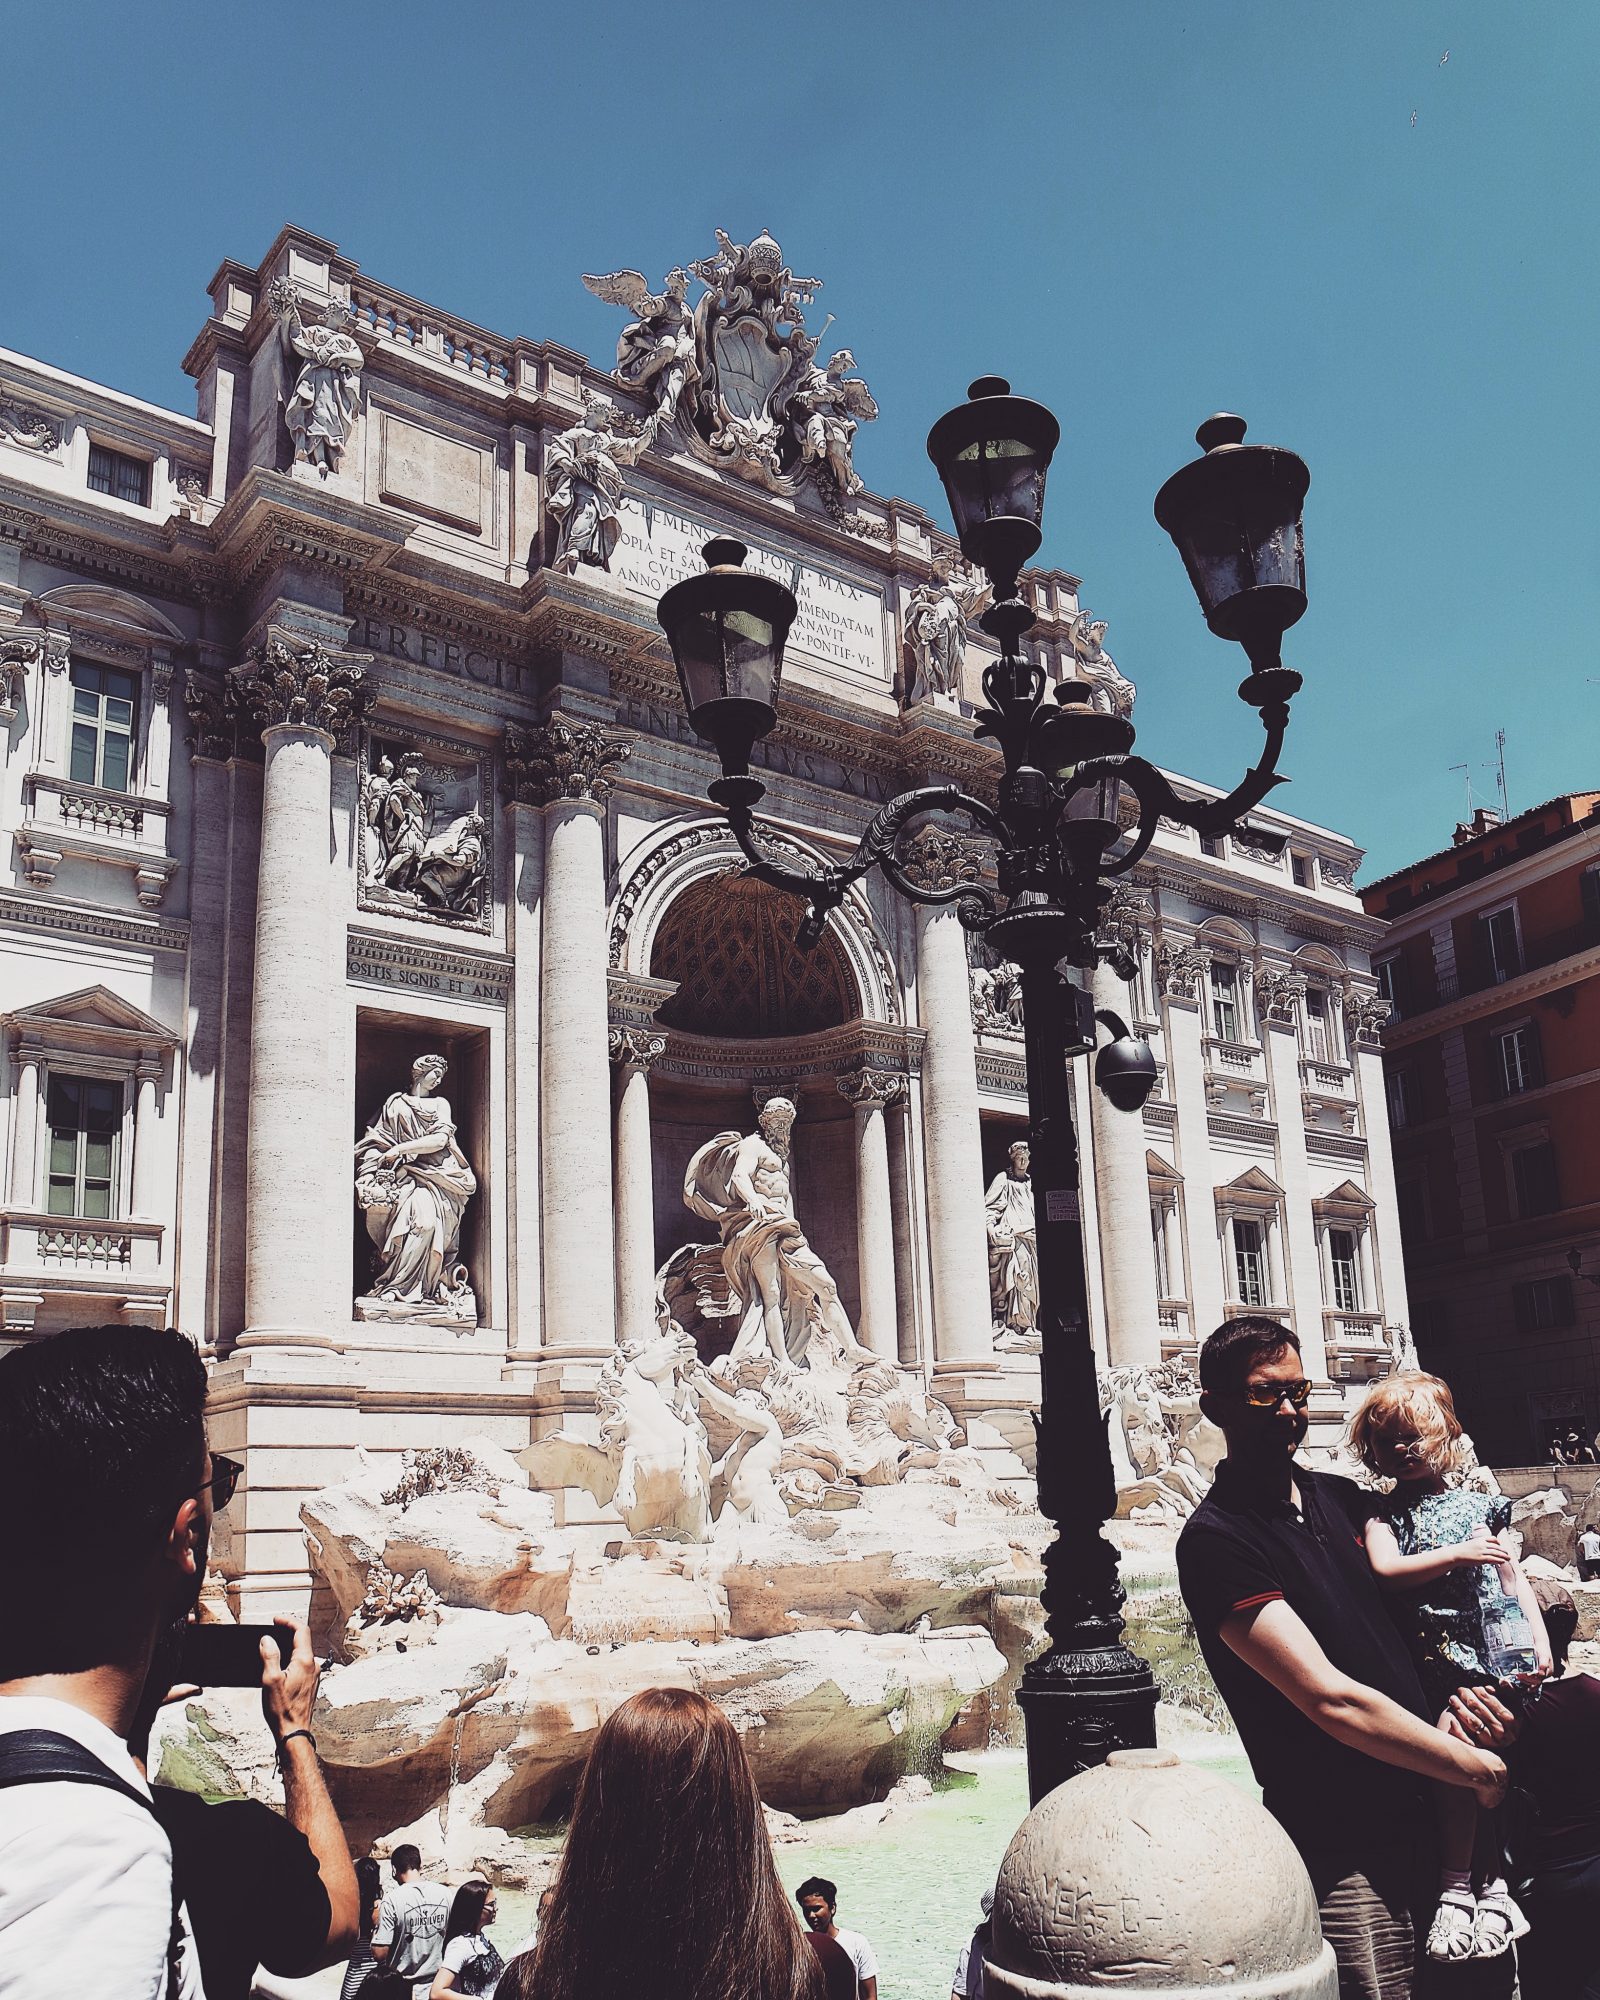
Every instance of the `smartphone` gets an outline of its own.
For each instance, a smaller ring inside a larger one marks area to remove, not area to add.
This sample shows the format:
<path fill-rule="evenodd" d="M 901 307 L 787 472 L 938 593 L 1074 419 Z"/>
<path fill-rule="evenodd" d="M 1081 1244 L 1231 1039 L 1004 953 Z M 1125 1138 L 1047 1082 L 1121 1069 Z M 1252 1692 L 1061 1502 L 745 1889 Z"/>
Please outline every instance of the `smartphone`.
<path fill-rule="evenodd" d="M 274 1640 L 282 1657 L 283 1628 L 268 1624 L 235 1625 L 220 1623 L 197 1623 L 184 1626 L 174 1684 L 190 1683 L 202 1687 L 260 1687 L 263 1668 L 259 1642 L 264 1636 Z"/>

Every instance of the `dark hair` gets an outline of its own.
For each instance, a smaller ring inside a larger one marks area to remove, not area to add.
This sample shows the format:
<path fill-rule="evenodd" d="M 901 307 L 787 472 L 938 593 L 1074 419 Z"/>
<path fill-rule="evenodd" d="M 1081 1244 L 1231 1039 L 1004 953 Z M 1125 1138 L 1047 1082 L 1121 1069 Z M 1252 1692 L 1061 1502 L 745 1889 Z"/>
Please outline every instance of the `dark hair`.
<path fill-rule="evenodd" d="M 381 1872 L 378 1862 L 370 1856 L 363 1856 L 355 1861 L 354 1867 L 358 1888 L 360 1934 L 363 1941 L 370 1941 L 374 1928 L 374 1905 L 381 1896 Z"/>
<path fill-rule="evenodd" d="M 819 1876 L 812 1876 L 801 1883 L 795 1894 L 797 1904 L 803 1903 L 804 1899 L 811 1896 L 821 1896 L 830 1908 L 837 1908 L 837 1886 L 832 1882 Z"/>
<path fill-rule="evenodd" d="M 536 1984 L 536 1949 L 529 1946 L 507 1961 L 495 1990 L 496 2000 L 535 2000 L 539 1990 Z"/>
<path fill-rule="evenodd" d="M 483 1914 L 492 1887 L 486 1880 L 472 1879 L 461 1885 L 457 1890 L 451 1904 L 445 1934 L 445 1943 L 459 1936 L 476 1934 L 481 1930 Z"/>
<path fill-rule="evenodd" d="M 1287 1349 L 1300 1354 L 1300 1342 L 1292 1329 L 1266 1315 L 1243 1315 L 1226 1321 L 1209 1335 L 1199 1353 L 1200 1384 L 1205 1391 L 1238 1394 L 1252 1366 L 1258 1361 L 1275 1359 Z"/>
<path fill-rule="evenodd" d="M 74 1328 L 14 1349 L 0 1359 L 0 1517 L 8 1526 L 0 1552 L 0 1681 L 41 1674 L 81 1672 L 123 1657 L 153 1610 L 151 1567 L 184 1500 L 198 1492 L 206 1472 L 205 1367 L 194 1344 L 177 1330 L 118 1325 Z"/>
<path fill-rule="evenodd" d="M 418 1870 L 421 1866 L 421 1856 L 419 1848 L 415 1844 L 404 1843 L 394 1849 L 391 1858 L 391 1868 L 396 1879 L 404 1874 Z"/>
<path fill-rule="evenodd" d="M 758 1790 L 738 1733 L 716 1704 L 691 1689 L 660 1688 L 633 1695 L 607 1719 L 596 1735 L 579 1785 L 551 1906 L 539 1935 L 532 1978 L 503 1990 L 535 2000 L 595 2000 L 595 1996 L 649 1995 L 649 2000 L 821 2000 L 822 1972 L 778 1881 Z"/>

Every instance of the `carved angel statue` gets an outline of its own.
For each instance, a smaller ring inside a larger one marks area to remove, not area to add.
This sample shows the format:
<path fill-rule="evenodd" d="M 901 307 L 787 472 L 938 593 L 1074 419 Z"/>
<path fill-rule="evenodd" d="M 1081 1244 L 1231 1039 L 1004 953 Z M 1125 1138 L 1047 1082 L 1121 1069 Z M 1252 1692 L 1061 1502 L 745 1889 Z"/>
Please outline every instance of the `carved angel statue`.
<path fill-rule="evenodd" d="M 1104 620 L 1091 620 L 1087 612 L 1079 610 L 1068 629 L 1068 640 L 1079 677 L 1094 684 L 1091 706 L 1098 710 L 1126 717 L 1131 712 L 1136 696 L 1135 684 L 1119 671 L 1110 655 L 1104 651 L 1103 641 L 1107 626 Z"/>
<path fill-rule="evenodd" d="M 349 309 L 334 299 L 326 303 L 320 320 L 307 327 L 301 315 L 299 300 L 292 287 L 281 279 L 272 289 L 268 301 L 280 320 L 288 346 L 302 363 L 285 408 L 285 422 L 295 444 L 295 463 L 314 465 L 324 479 L 337 470 L 360 404 L 361 349 L 351 334 Z"/>
<path fill-rule="evenodd" d="M 686 298 L 690 274 L 680 266 L 668 273 L 662 294 L 652 294 L 642 273 L 630 268 L 606 274 L 584 274 L 583 284 L 605 303 L 622 306 L 636 315 L 619 336 L 615 377 L 623 386 L 651 392 L 656 406 L 648 426 L 649 440 L 674 421 L 680 400 L 699 379 L 693 314 Z"/>
<path fill-rule="evenodd" d="M 695 1214 L 719 1224 L 725 1277 L 744 1309 L 729 1359 L 735 1362 L 764 1349 L 780 1365 L 804 1363 L 818 1332 L 824 1332 L 849 1361 L 861 1362 L 874 1358 L 854 1335 L 831 1273 L 810 1245 L 796 1217 L 788 1172 L 789 1143 L 796 1112 L 790 1100 L 774 1096 L 760 1109 L 755 1133 L 722 1132 L 695 1153 L 684 1175 L 684 1202 Z"/>
<path fill-rule="evenodd" d="M 864 380 L 849 373 L 856 365 L 851 350 L 840 348 L 822 369 L 811 364 L 792 400 L 798 420 L 801 461 L 810 464 L 825 464 L 842 494 L 853 495 L 862 491 L 864 483 L 854 470 L 851 455 L 853 437 L 859 422 L 876 420 L 878 408 Z"/>
<path fill-rule="evenodd" d="M 992 597 L 991 586 L 944 558 L 935 563 L 932 580 L 917 586 L 904 613 L 904 636 L 913 653 L 914 669 L 906 705 L 935 696 L 953 700 L 959 697 L 968 621 L 986 609 Z"/>
<path fill-rule="evenodd" d="M 546 514 L 558 527 L 557 544 L 550 566 L 559 574 L 574 575 L 582 562 L 609 571 L 611 556 L 620 534 L 620 504 L 625 486 L 622 467 L 631 467 L 649 444 L 649 431 L 628 439 L 615 433 L 616 409 L 608 398 L 592 393 L 586 398 L 584 419 L 550 441 L 546 457 Z"/>

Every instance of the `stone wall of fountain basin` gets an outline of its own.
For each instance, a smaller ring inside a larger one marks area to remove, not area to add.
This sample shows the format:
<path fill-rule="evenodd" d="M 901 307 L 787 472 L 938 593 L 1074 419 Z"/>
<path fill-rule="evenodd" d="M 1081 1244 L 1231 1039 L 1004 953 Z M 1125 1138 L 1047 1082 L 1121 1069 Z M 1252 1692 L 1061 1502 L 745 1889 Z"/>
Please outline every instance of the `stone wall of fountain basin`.
<path fill-rule="evenodd" d="M 472 1483 L 411 1495 L 383 1490 L 392 1473 L 364 1465 L 349 1482 L 314 1495 L 301 1512 L 316 1586 L 312 1620 L 319 1653 L 330 1656 L 314 1727 L 331 1786 L 352 1840 L 454 1823 L 452 1851 L 492 1860 L 493 1834 L 550 1818 L 565 1808 L 599 1724 L 633 1692 L 656 1685 L 694 1686 L 719 1702 L 740 1730 L 768 1805 L 807 1817 L 883 1798 L 901 1777 L 936 1766 L 941 1745 L 987 1743 L 1037 1635 L 1043 1520 L 935 1482 L 838 1491 L 779 1527 L 732 1522 L 704 1545 L 634 1540 L 618 1526 L 557 1527 L 557 1496 L 529 1490 L 526 1473 L 492 1444 L 469 1445 Z M 158 1741 L 162 1778 L 218 1794 L 276 1795 L 255 1694 L 212 1692 L 166 1714 Z"/>

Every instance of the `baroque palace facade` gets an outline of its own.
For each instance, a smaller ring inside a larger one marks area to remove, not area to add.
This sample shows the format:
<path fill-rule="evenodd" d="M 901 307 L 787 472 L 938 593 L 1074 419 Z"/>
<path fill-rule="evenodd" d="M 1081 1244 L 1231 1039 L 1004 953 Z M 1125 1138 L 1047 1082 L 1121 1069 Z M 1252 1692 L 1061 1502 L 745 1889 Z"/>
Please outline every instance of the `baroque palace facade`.
<path fill-rule="evenodd" d="M 723 248 L 652 296 L 631 272 L 589 282 L 631 313 L 614 373 L 554 344 L 502 339 L 371 281 L 331 244 L 287 228 L 258 267 L 224 263 L 185 367 L 199 387 L 196 419 L 0 352 L 0 1149 L 0 1304 L 10 1344 L 89 1318 L 182 1325 L 212 1358 L 214 1443 L 248 1463 L 217 1554 L 249 1610 L 305 1601 L 301 1497 L 349 1470 L 350 1456 L 485 1435 L 509 1447 L 588 1421 L 606 1357 L 655 1327 L 659 1273 L 718 1313 L 696 1245 L 716 1233 L 684 1200 L 686 1170 L 776 1094 L 797 1105 L 790 1162 L 797 1212 L 865 1346 L 927 1383 L 998 1465 L 1028 1453 L 1038 1362 L 1004 1292 L 985 1204 L 1027 1122 L 1021 1042 L 1007 967 L 973 963 L 955 915 L 858 889 L 805 952 L 796 905 L 748 879 L 705 794 L 713 756 L 688 730 L 653 605 L 713 534 L 735 534 L 798 595 L 780 726 L 759 757 L 778 840 L 797 855 L 838 856 L 893 792 L 944 777 L 992 792 L 998 761 L 962 715 L 988 655 L 952 539 L 915 506 L 861 490 L 851 440 L 876 410 L 847 353 L 818 367 L 797 281 L 769 239 Z M 1076 1067 L 1094 1336 L 1108 1365 L 1158 1368 L 1231 1312 L 1260 1305 L 1293 1321 L 1331 1424 L 1347 1383 L 1383 1372 L 1407 1335 L 1370 951 L 1383 933 L 1351 887 L 1361 853 L 1345 836 L 1266 810 L 1259 845 L 1165 829 L 1110 911 L 1135 977 L 1098 973 L 1097 997 L 1151 1037 L 1162 1078 L 1142 1117 L 1116 1114 Z M 1065 572 L 1030 571 L 1035 649 L 1113 706 L 1133 699 Z M 946 830 L 927 843 L 927 867 L 984 866 Z M 569 1492 L 570 1519 L 611 1519 Z"/>

